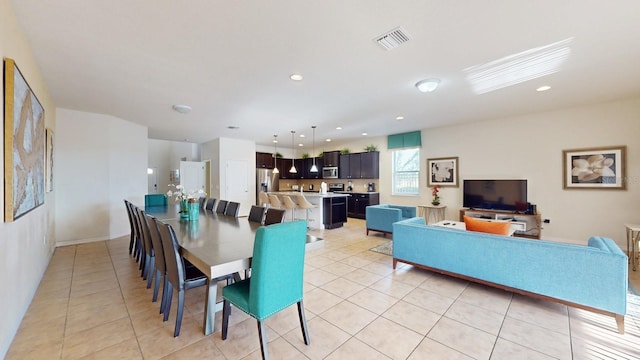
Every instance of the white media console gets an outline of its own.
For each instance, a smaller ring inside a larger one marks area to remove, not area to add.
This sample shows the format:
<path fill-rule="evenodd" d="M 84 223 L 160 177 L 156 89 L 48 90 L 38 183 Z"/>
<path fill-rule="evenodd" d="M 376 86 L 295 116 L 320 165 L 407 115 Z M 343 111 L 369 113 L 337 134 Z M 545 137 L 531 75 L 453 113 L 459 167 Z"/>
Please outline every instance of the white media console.
<path fill-rule="evenodd" d="M 541 238 L 542 223 L 541 214 L 518 214 L 510 212 L 505 212 L 477 209 L 461 209 L 459 217 L 460 221 L 464 221 L 464 215 L 482 220 L 491 221 L 509 221 L 511 225 L 510 226 L 513 231 L 515 236 L 537 239 Z"/>

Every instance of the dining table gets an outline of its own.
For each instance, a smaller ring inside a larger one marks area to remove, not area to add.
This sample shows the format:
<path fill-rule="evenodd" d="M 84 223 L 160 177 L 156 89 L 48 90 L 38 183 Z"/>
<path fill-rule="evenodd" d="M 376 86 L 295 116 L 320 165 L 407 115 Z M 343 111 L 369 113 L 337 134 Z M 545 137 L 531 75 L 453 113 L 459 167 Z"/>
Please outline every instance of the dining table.
<path fill-rule="evenodd" d="M 168 205 L 163 207 L 146 207 L 145 212 L 159 220 L 172 226 L 180 246 L 182 256 L 208 277 L 203 324 L 204 335 L 210 335 L 218 329 L 215 323 L 215 313 L 222 310 L 222 303 L 216 303 L 218 286 L 216 279 L 228 275 L 234 275 L 235 280 L 240 280 L 240 274 L 250 269 L 256 230 L 262 225 L 260 223 L 252 222 L 245 218 L 238 218 L 206 211 L 201 209 L 198 220 L 188 220 L 180 217 L 179 206 Z"/>

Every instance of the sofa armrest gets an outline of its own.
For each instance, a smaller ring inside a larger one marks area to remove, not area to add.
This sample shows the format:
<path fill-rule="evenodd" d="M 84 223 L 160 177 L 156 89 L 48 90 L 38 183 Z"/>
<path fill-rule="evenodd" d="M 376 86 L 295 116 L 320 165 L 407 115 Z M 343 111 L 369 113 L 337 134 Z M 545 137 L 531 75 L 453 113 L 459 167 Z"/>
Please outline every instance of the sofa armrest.
<path fill-rule="evenodd" d="M 394 208 L 387 205 L 373 205 L 371 206 L 367 206 L 365 210 L 366 216 L 366 228 L 368 229 L 381 231 L 391 233 L 393 229 L 392 224 L 395 222 L 402 220 L 402 213 L 400 209 Z"/>

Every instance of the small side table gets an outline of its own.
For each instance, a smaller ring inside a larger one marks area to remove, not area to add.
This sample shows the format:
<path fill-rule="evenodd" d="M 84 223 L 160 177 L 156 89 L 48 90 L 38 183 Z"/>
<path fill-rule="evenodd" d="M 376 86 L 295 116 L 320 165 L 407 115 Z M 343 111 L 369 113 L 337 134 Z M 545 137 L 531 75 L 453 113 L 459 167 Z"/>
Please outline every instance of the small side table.
<path fill-rule="evenodd" d="M 638 243 L 640 240 L 640 225 L 634 224 L 625 224 L 626 229 L 627 241 L 627 253 L 631 262 L 633 271 L 636 271 L 638 259 Z"/>
<path fill-rule="evenodd" d="M 445 215 L 446 205 L 434 205 L 428 204 L 430 205 L 417 205 L 418 212 L 418 216 L 424 217 L 427 224 L 436 223 L 445 220 Z"/>

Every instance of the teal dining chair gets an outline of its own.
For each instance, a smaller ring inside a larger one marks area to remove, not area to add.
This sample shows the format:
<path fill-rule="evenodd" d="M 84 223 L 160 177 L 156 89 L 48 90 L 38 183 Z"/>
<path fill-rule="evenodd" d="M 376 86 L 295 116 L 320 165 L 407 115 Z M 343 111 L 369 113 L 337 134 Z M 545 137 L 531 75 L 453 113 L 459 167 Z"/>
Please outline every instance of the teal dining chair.
<path fill-rule="evenodd" d="M 227 286 L 222 289 L 223 309 L 222 340 L 226 340 L 229 318 L 232 304 L 257 320 L 262 359 L 268 359 L 267 341 L 264 326 L 264 321 L 271 316 L 296 303 L 304 342 L 308 346 L 310 342 L 303 306 L 303 283 L 304 263 L 307 228 L 305 221 L 293 221 L 258 228 L 255 236 L 253 254 L 251 265 L 251 277 Z"/>

